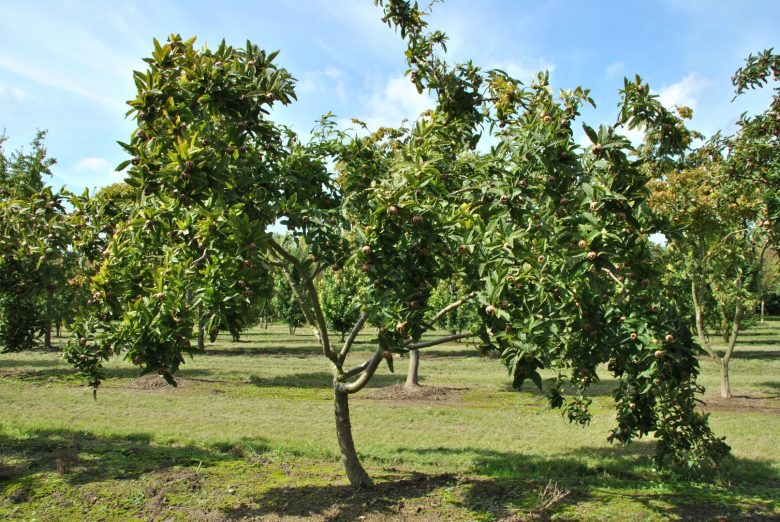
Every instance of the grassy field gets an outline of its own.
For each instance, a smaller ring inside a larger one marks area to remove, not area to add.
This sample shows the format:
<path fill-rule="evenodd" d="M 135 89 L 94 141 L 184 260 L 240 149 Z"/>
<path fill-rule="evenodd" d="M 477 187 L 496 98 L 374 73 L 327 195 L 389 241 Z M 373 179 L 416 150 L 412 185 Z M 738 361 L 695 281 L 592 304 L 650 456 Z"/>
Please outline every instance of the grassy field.
<path fill-rule="evenodd" d="M 182 369 L 179 388 L 170 388 L 156 376 L 139 377 L 136 368 L 114 361 L 96 400 L 55 352 L 0 355 L 0 519 L 39 520 L 500 520 L 779 520 L 780 516 L 780 320 L 758 325 L 742 336 L 731 368 L 733 400 L 718 399 L 718 368 L 703 358 L 704 398 L 714 428 L 734 449 L 721 474 L 694 482 L 651 469 L 652 438 L 621 447 L 605 442 L 613 420 L 608 378 L 594 388 L 594 422 L 586 429 L 568 425 L 535 390 L 512 392 L 506 372 L 497 360 L 479 357 L 473 349 L 455 343 L 424 352 L 421 365 L 422 392 L 412 397 L 401 392 L 407 359 L 397 359 L 395 375 L 385 369 L 350 403 L 356 444 L 367 469 L 378 482 L 375 490 L 358 492 L 349 489 L 338 457 L 328 368 L 308 331 L 292 336 L 281 326 L 250 331 L 239 344 L 223 338 Z M 369 337 L 363 337 L 360 348 L 367 350 Z"/>

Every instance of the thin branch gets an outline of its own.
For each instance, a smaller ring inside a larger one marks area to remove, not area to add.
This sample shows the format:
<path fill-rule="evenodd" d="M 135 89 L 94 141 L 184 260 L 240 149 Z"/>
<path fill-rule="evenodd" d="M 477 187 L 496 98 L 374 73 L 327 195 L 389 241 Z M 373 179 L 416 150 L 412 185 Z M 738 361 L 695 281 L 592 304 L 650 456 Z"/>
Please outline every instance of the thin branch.
<path fill-rule="evenodd" d="M 285 259 L 299 269 L 301 265 L 300 260 L 277 243 L 273 237 L 269 237 L 269 241 L 272 248 L 279 256 Z"/>
<path fill-rule="evenodd" d="M 416 343 L 412 343 L 405 346 L 406 349 L 410 350 L 414 350 L 424 348 L 441 344 L 448 342 L 454 341 L 474 336 L 472 333 L 464 333 L 462 334 L 458 334 L 447 336 L 432 340 L 428 341 L 424 341 Z"/>
<path fill-rule="evenodd" d="M 372 357 L 368 359 L 363 363 L 351 369 L 339 376 L 340 380 L 345 380 L 357 375 L 363 372 L 369 365 L 373 357 L 373 354 Z"/>
<path fill-rule="evenodd" d="M 477 292 L 471 292 L 471 293 L 460 299 L 450 304 L 444 308 L 434 315 L 430 322 L 432 324 L 436 323 L 442 317 L 451 311 L 457 308 L 465 303 L 469 300 L 477 295 Z"/>
<path fill-rule="evenodd" d="M 339 391 L 351 394 L 360 391 L 371 380 L 384 356 L 384 349 L 378 348 L 373 355 L 364 369 L 361 373 L 357 380 L 351 383 L 338 385 Z"/>
<path fill-rule="evenodd" d="M 317 331 L 317 337 L 323 349 L 323 354 L 337 366 L 339 363 L 338 357 L 331 351 L 326 322 L 319 301 L 319 297 L 311 279 L 308 274 L 301 273 L 304 287 L 309 298 L 307 303 L 312 307 L 310 308 L 304 305 L 304 300 L 302 294 L 293 280 L 292 276 L 285 270 L 283 270 L 298 300 L 304 314 L 307 320 Z M 293 264 L 300 272 L 304 272 L 301 262 L 292 254 L 286 250 L 271 237 L 269 239 L 270 245 L 277 255 Z M 314 315 L 311 314 L 312 310 Z"/>
<path fill-rule="evenodd" d="M 309 295 L 311 304 L 314 311 L 317 326 L 320 332 L 320 339 L 325 356 L 338 366 L 339 363 L 339 358 L 331 350 L 328 334 L 328 330 L 324 315 L 320 305 L 318 293 L 311 279 L 304 276 L 304 284 Z"/>
<path fill-rule="evenodd" d="M 608 274 L 612 279 L 622 287 L 624 286 L 623 282 L 616 276 L 614 274 L 612 271 L 605 267 L 601 269 Z"/>
<path fill-rule="evenodd" d="M 363 312 L 356 323 L 353 328 L 349 336 L 346 340 L 339 354 L 339 361 L 343 363 L 357 336 L 362 329 L 365 323 L 369 317 L 369 313 Z"/>

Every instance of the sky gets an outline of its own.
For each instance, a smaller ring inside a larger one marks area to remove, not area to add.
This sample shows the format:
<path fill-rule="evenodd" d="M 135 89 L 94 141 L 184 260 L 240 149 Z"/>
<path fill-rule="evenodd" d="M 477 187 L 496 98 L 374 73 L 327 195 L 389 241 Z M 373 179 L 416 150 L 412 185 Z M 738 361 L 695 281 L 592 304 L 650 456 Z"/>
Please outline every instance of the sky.
<path fill-rule="evenodd" d="M 134 123 L 125 117 L 127 100 L 134 97 L 133 70 L 145 70 L 143 58 L 151 54 L 153 37 L 163 41 L 172 33 L 197 37 L 200 44 L 215 48 L 222 39 L 240 48 L 249 40 L 267 50 L 281 50 L 276 62 L 290 71 L 297 80 L 298 102 L 273 112 L 272 118 L 305 135 L 321 115 L 332 111 L 345 125 L 354 116 L 373 126 L 398 124 L 431 106 L 430 98 L 418 94 L 405 75 L 404 44 L 393 30 L 380 22 L 381 13 L 372 0 L 222 1 L 159 1 L 30 0 L 4 2 L 0 24 L 0 133 L 7 135 L 6 153 L 30 142 L 38 128 L 49 131 L 46 142 L 50 155 L 58 160 L 50 183 L 79 192 L 122 180 L 114 167 L 127 158 L 116 142 L 128 141 Z M 481 68 L 500 68 L 520 79 L 530 79 L 538 70 L 549 69 L 553 88 L 589 87 L 598 107 L 583 112 L 583 120 L 593 126 L 614 121 L 623 76 L 641 75 L 667 106 L 686 105 L 695 109 L 691 126 L 709 136 L 719 130 L 732 131 L 741 112 L 755 113 L 768 105 L 769 91 L 752 93 L 734 101 L 730 77 L 749 53 L 780 46 L 780 0 L 630 0 L 589 2 L 570 0 L 448 0 L 434 5 L 429 25 L 448 34 L 448 61 L 472 60 Z"/>

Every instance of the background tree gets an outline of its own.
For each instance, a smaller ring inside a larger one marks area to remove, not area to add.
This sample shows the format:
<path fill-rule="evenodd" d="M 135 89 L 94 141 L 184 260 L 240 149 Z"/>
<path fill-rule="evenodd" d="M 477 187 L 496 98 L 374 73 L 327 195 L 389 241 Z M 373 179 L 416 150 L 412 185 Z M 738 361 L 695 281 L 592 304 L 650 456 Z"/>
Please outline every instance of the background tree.
<path fill-rule="evenodd" d="M 3 350 L 14 351 L 32 347 L 42 335 L 44 346 L 51 347 L 52 324 L 57 318 L 61 309 L 57 306 L 64 298 L 70 232 L 63 203 L 68 194 L 63 191 L 55 192 L 44 183 L 44 175 L 51 175 L 51 167 L 57 162 L 48 156 L 44 145 L 45 131 L 39 131 L 32 143 L 30 153 L 21 149 L 6 156 L 2 147 L 6 137 L 0 137 L 0 232 L 0 340 Z"/>
<path fill-rule="evenodd" d="M 701 166 L 671 172 L 654 184 L 653 207 L 669 220 L 670 226 L 667 230 L 670 252 L 674 252 L 689 281 L 699 342 L 702 347 L 721 367 L 721 396 L 727 398 L 731 396 L 729 380 L 729 365 L 746 312 L 751 313 L 756 297 L 754 293 L 765 246 L 756 247 L 755 231 L 751 225 L 759 212 L 760 200 L 753 185 L 727 178 L 721 161 L 709 161 Z M 726 345 L 723 356 L 718 355 L 709 342 L 706 330 L 707 323 L 715 326 L 723 335 Z"/>
<path fill-rule="evenodd" d="M 278 273 L 274 279 L 274 291 L 272 303 L 275 318 L 281 321 L 287 325 L 291 334 L 295 334 L 296 329 L 306 324 L 304 316 L 299 303 L 288 280 L 282 274 Z"/>
<path fill-rule="evenodd" d="M 321 278 L 317 279 L 317 287 L 322 303 L 322 307 L 327 323 L 332 329 L 340 334 L 340 339 L 343 343 L 346 334 L 358 320 L 360 316 L 359 294 L 360 290 L 358 274 L 353 270 L 334 270 L 324 272 Z M 300 319 L 302 324 L 304 319 L 301 313 Z"/>

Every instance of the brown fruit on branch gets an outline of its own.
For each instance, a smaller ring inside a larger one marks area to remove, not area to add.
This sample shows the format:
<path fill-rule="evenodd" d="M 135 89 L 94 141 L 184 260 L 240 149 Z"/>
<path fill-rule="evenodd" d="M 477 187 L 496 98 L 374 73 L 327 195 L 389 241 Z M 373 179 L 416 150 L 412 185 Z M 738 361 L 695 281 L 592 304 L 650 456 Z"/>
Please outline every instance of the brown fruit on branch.
<path fill-rule="evenodd" d="M 388 207 L 386 212 L 388 216 L 392 217 L 397 215 L 398 213 L 398 208 L 394 205 L 392 205 Z"/>
<path fill-rule="evenodd" d="M 670 343 L 674 341 L 674 336 L 670 334 L 667 334 L 665 337 L 665 341 L 668 343 Z"/>
<path fill-rule="evenodd" d="M 368 255 L 370 255 L 372 251 L 371 247 L 368 245 L 366 245 L 362 247 L 362 253 L 367 256 Z"/>
<path fill-rule="evenodd" d="M 631 341 L 636 341 L 638 339 L 638 335 L 634 332 L 632 332 L 629 337 Z"/>
<path fill-rule="evenodd" d="M 596 260 L 598 256 L 597 252 L 593 251 L 589 251 L 587 255 L 586 258 L 587 256 L 588 261 L 594 261 Z"/>
<path fill-rule="evenodd" d="M 655 351 L 654 355 L 656 359 L 662 359 L 665 353 L 663 350 L 658 350 L 656 351 Z"/>
<path fill-rule="evenodd" d="M 415 225 L 419 225 L 423 223 L 424 219 L 421 215 L 417 214 L 413 216 L 412 221 Z"/>
<path fill-rule="evenodd" d="M 410 303 L 410 308 L 414 309 L 418 309 L 422 306 L 421 305 L 420 301 L 416 300 L 412 300 Z"/>
<path fill-rule="evenodd" d="M 85 347 L 87 343 L 87 339 L 85 337 L 81 337 L 79 340 L 79 345 L 83 347 L 84 345 Z"/>
<path fill-rule="evenodd" d="M 492 305 L 487 305 L 485 308 L 485 312 L 488 316 L 492 316 L 495 315 L 496 311 L 496 307 Z"/>
<path fill-rule="evenodd" d="M 588 247 L 588 245 L 587 241 L 583 240 L 579 240 L 577 244 L 579 248 L 584 249 Z"/>

